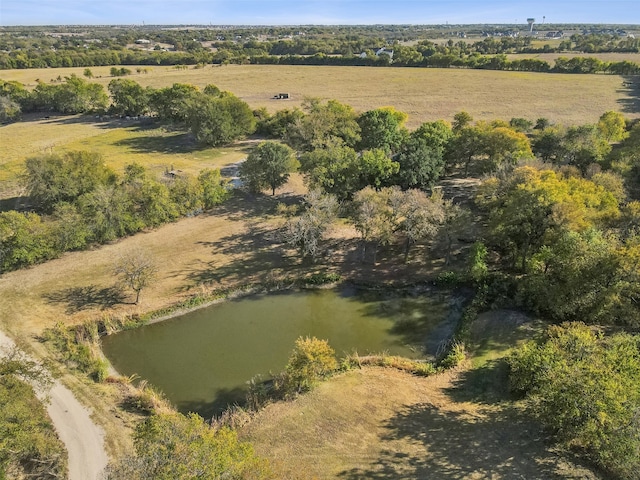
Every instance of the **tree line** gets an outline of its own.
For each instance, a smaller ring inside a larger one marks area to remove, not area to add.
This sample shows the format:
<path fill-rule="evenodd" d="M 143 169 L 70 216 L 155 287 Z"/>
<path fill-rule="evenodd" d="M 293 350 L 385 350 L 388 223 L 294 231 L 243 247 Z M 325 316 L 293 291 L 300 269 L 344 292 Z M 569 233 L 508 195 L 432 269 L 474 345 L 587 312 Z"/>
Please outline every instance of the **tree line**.
<path fill-rule="evenodd" d="M 104 243 L 208 209 L 224 201 L 229 195 L 227 182 L 222 179 L 218 170 L 203 169 L 196 178 L 183 174 L 174 178 L 153 179 L 140 164 L 126 165 L 124 175 L 118 175 L 104 164 L 101 156 L 88 152 L 69 152 L 62 154 L 50 154 L 33 157 L 26 160 L 24 180 L 34 211 L 23 213 L 12 210 L 0 212 L 0 271 L 7 271 L 39 263 L 58 256 L 65 251 L 82 250 L 95 243 Z"/>

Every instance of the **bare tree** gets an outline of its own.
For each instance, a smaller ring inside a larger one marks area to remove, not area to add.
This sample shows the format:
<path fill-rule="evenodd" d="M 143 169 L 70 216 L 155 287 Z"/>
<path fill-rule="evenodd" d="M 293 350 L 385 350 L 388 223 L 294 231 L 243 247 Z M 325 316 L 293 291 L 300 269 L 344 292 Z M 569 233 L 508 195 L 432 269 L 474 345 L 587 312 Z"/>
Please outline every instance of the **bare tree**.
<path fill-rule="evenodd" d="M 114 274 L 119 277 L 122 283 L 136 293 L 136 298 L 135 303 L 138 305 L 141 291 L 146 287 L 149 286 L 156 276 L 157 270 L 156 266 L 151 257 L 144 250 L 134 250 L 126 254 L 119 259 L 114 268 Z"/>
<path fill-rule="evenodd" d="M 298 248 L 303 258 L 309 256 L 314 260 L 317 256 L 319 252 L 319 244 L 323 237 L 327 229 L 336 218 L 338 207 L 338 203 L 336 199 L 333 195 L 325 194 L 318 190 L 311 190 L 305 198 L 307 206 L 306 210 L 299 216 L 288 220 L 284 227 L 282 232 L 285 242 Z"/>
<path fill-rule="evenodd" d="M 415 189 L 404 191 L 393 189 L 390 196 L 390 201 L 394 214 L 394 219 L 397 231 L 405 236 L 404 262 L 407 262 L 410 248 L 415 242 L 434 237 L 437 233 L 444 219 L 444 212 L 441 199 L 438 195 L 428 196 L 425 192 Z"/>
<path fill-rule="evenodd" d="M 357 192 L 354 196 L 354 203 L 356 206 L 354 222 L 355 227 L 362 237 L 362 260 L 364 261 L 366 254 L 366 247 L 368 242 L 373 245 L 373 264 L 376 264 L 378 246 L 389 244 L 393 237 L 395 227 L 394 222 L 394 213 L 389 202 L 389 198 L 392 190 L 387 187 L 377 191 L 370 187 L 367 187 Z"/>

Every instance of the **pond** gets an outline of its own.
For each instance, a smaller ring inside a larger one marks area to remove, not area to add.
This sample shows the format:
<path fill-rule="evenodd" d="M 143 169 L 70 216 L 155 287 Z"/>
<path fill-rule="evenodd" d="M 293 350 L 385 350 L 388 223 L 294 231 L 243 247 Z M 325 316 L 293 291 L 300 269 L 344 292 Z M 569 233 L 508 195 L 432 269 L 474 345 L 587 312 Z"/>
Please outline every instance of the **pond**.
<path fill-rule="evenodd" d="M 316 290 L 248 296 L 194 311 L 172 319 L 105 337 L 102 341 L 103 351 L 119 373 L 126 375 L 136 374 L 164 392 L 167 398 L 182 412 L 192 411 L 208 417 L 223 410 L 229 404 L 241 402 L 249 380 L 257 374 L 267 375 L 284 369 L 296 339 L 301 336 L 312 336 L 328 340 L 339 356 L 356 351 L 361 355 L 382 352 L 416 358 L 435 352 L 439 342 L 451 334 L 457 320 L 455 301 L 450 297 L 434 293 L 408 294 L 402 295 L 358 290 L 352 286 L 339 289 Z"/>

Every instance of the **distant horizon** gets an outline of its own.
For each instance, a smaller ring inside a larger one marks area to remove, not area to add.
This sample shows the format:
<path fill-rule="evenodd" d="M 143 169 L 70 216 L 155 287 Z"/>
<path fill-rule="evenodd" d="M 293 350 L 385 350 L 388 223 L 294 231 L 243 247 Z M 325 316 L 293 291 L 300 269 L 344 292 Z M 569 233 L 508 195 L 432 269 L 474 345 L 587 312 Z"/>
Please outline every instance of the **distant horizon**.
<path fill-rule="evenodd" d="M 640 9 L 637 0 L 541 0 L 536 2 L 517 0 L 485 0 L 481 2 L 474 0 L 398 0 L 392 3 L 378 0 L 180 0 L 112 0 L 108 3 L 101 0 L 2 0 L 0 7 L 0 27 L 23 26 L 152 26 L 319 26 L 416 25 L 526 25 L 526 18 L 536 18 L 536 24 L 564 24 L 617 25 L 640 26 Z"/>

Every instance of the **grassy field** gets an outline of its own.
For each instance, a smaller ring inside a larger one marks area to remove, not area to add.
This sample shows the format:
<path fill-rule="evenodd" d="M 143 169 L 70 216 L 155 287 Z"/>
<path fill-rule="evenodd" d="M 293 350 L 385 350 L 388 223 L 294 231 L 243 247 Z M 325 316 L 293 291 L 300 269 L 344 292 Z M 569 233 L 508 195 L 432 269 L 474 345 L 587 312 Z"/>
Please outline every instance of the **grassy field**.
<path fill-rule="evenodd" d="M 48 350 L 37 340 L 44 329 L 58 322 L 72 324 L 106 315 L 135 314 L 169 306 L 197 292 L 299 276 L 321 269 L 337 272 L 350 279 L 406 282 L 432 278 L 443 269 L 443 259 L 428 245 L 416 245 L 407 264 L 401 263 L 401 249 L 382 251 L 377 266 L 359 263 L 357 234 L 352 227 L 340 223 L 331 233 L 330 247 L 334 252 L 321 268 L 303 264 L 293 252 L 274 241 L 283 219 L 275 215 L 277 201 L 295 202 L 305 190 L 300 176 L 295 175 L 276 197 L 239 195 L 206 215 L 188 218 L 92 250 L 68 253 L 50 262 L 0 276 L 0 326 L 34 354 L 47 358 Z M 532 478 L 558 470 L 553 455 L 536 439 L 539 435 L 518 419 L 517 411 L 497 405 L 486 407 L 467 400 L 445 400 L 461 376 L 444 376 L 420 380 L 399 373 L 373 369 L 349 373 L 323 385 L 317 392 L 289 406 L 266 409 L 264 428 L 291 425 L 290 437 L 274 455 L 296 455 L 302 463 L 282 466 L 286 469 L 306 468 L 314 476 L 341 474 L 346 478 L 403 478 L 414 476 L 448 478 L 509 478 L 517 473 Z M 160 66 L 132 78 L 146 85 L 162 86 L 181 81 L 202 86 L 212 82 L 241 96 L 254 107 L 264 105 L 273 110 L 298 105 L 305 94 L 340 99 L 361 111 L 388 104 L 409 113 L 412 128 L 426 120 L 451 117 L 464 108 L 478 119 L 545 116 L 553 120 L 571 123 L 594 121 L 607 109 L 621 110 L 636 101 L 620 88 L 620 77 L 555 75 L 457 70 L 306 67 L 229 66 L 181 71 Z M 170 167 L 194 173 L 204 167 L 224 167 L 244 157 L 253 139 L 224 149 L 199 149 L 185 133 L 118 119 L 106 123 L 87 116 L 51 117 L 31 116 L 21 122 L 0 127 L 0 197 L 15 193 L 16 178 L 26 157 L 42 151 L 89 150 L 103 153 L 106 163 L 119 170 L 127 163 L 138 161 L 158 173 Z M 117 408 L 118 394 L 111 385 L 93 385 L 68 377 L 79 397 L 96 410 L 96 419 L 105 426 L 111 454 L 130 449 L 129 430 L 133 420 Z M 112 270 L 115 259 L 137 247 L 153 256 L 159 269 L 156 282 L 142 293 L 140 306 L 131 304 L 131 298 L 112 295 L 117 289 Z M 0 71 L 0 77 L 28 83 L 84 69 Z M 473 455 L 460 455 L 469 449 L 482 456 L 480 445 L 486 437 L 496 449 L 482 461 L 472 461 Z M 286 90 L 295 97 L 290 101 L 271 101 L 271 95 Z M 330 444 L 333 438 L 337 446 L 354 451 L 348 458 Z M 257 430 L 250 435 L 260 444 L 260 438 L 275 439 L 275 433 L 261 437 Z M 95 67 L 94 75 L 106 75 L 110 67 Z M 332 422 L 327 424 L 314 410 L 325 413 Z M 333 418 L 323 406 L 336 406 Z M 343 403 L 352 409 L 344 413 L 338 407 Z M 302 449 L 316 444 L 317 453 Z M 294 430 L 295 422 L 308 430 Z M 454 443 L 453 434 L 466 441 Z M 109 77 L 96 80 L 108 84 Z M 520 447 L 532 455 L 521 455 Z M 456 260 L 463 265 L 463 254 Z"/>
<path fill-rule="evenodd" d="M 409 114 L 408 127 L 413 128 L 428 120 L 451 119 L 456 112 L 466 110 L 477 120 L 545 117 L 554 122 L 577 124 L 595 122 L 602 113 L 608 110 L 620 111 L 630 118 L 640 117 L 640 100 L 635 90 L 623 87 L 621 77 L 600 75 L 568 75 L 445 69 L 338 67 L 249 66 L 207 67 L 203 69 L 176 70 L 170 67 L 151 67 L 149 73 L 130 77 L 142 84 L 161 87 L 177 82 L 191 83 L 203 87 L 210 82 L 235 93 L 255 108 L 265 106 L 271 111 L 299 106 L 305 96 L 336 98 L 351 105 L 359 112 L 389 104 Z M 125 164 L 136 161 L 159 173 L 172 167 L 193 173 L 204 167 L 224 167 L 246 156 L 246 143 L 222 149 L 201 149 L 183 132 L 165 130 L 131 120 L 101 121 L 91 116 L 63 116 L 47 118 L 35 114 L 25 116 L 24 121 L 0 127 L 0 199 L 19 194 L 16 181 L 25 159 L 40 152 L 75 150 L 90 150 L 102 153 L 107 164 L 120 171 Z M 83 73 L 82 67 L 61 69 L 9 70 L 0 72 L 0 78 L 19 81 L 34 86 L 36 80 Z M 94 67 L 95 81 L 107 85 L 112 78 L 108 76 L 110 67 Z M 273 93 L 288 91 L 293 99 L 284 101 L 271 100 Z"/>
<path fill-rule="evenodd" d="M 22 171 L 24 160 L 30 156 L 45 152 L 57 152 L 84 150 L 100 153 L 106 163 L 120 173 L 126 164 L 137 162 L 158 175 L 169 169 L 175 169 L 194 174 L 204 168 L 223 168 L 246 157 L 252 141 L 240 142 L 225 148 L 200 148 L 186 132 L 170 130 L 135 120 L 118 120 L 100 121 L 90 116 L 62 116 L 45 119 L 32 116 L 24 121 L 0 127 L 0 143 L 6 148 L 0 149 L 0 198 L 12 197 L 16 192 L 17 178 Z"/>
<path fill-rule="evenodd" d="M 311 96 L 336 99 L 349 104 L 359 111 L 390 105 L 409 114 L 408 127 L 415 127 L 427 120 L 451 119 L 456 112 L 466 109 L 474 118 L 486 120 L 522 117 L 533 119 L 546 117 L 555 122 L 578 124 L 596 121 L 601 114 L 609 110 L 620 111 L 631 117 L 638 117 L 640 113 L 637 94 L 624 88 L 620 77 L 600 75 L 569 75 L 454 69 L 341 67 L 305 66 L 208 66 L 202 69 L 177 70 L 171 67 L 150 67 L 149 74 L 134 74 L 130 78 L 144 85 L 162 87 L 178 82 L 189 83 L 202 87 L 212 83 L 239 96 L 254 108 L 265 107 L 271 111 L 300 105 L 304 97 Z M 74 73 L 81 76 L 84 68 L 64 68 L 58 69 L 6 70 L 0 72 L 0 79 L 16 80 L 31 86 L 39 79 L 45 81 Z M 110 67 L 93 67 L 94 81 L 107 85 L 113 78 L 108 76 Z M 272 100 L 273 95 L 279 92 L 289 92 L 293 99 L 285 101 Z"/>
<path fill-rule="evenodd" d="M 544 433 L 524 416 L 520 404 L 510 399 L 506 390 L 505 371 L 495 366 L 519 339 L 531 337 L 538 327 L 513 312 L 491 312 L 482 315 L 477 321 L 475 341 L 483 353 L 456 371 L 425 378 L 418 378 L 402 372 L 372 368 L 347 372 L 320 385 L 316 390 L 292 402 L 272 404 L 259 413 L 243 430 L 243 436 L 253 443 L 257 451 L 274 459 L 286 479 L 312 478 L 317 479 L 343 478 L 348 479 L 476 479 L 555 478 L 596 479 L 596 475 L 561 452 L 555 451 L 546 443 Z"/>

